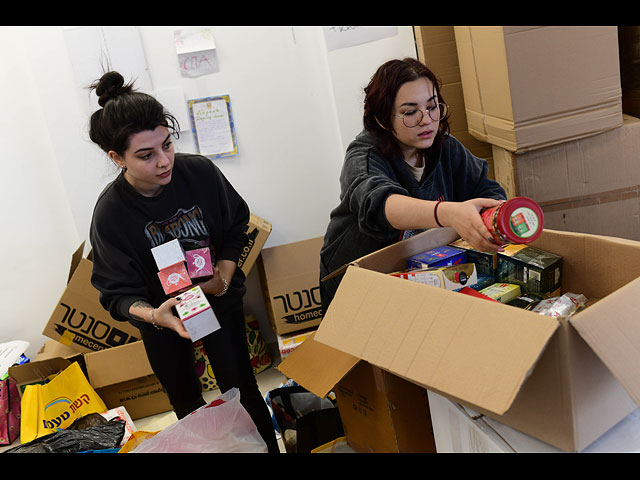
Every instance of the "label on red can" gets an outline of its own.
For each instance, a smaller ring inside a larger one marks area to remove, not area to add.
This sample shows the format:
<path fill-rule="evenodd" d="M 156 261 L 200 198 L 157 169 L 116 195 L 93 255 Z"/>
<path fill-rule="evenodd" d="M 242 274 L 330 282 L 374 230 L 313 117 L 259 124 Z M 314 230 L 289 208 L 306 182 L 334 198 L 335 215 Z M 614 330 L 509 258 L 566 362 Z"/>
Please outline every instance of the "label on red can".
<path fill-rule="evenodd" d="M 510 216 L 510 226 L 514 234 L 523 239 L 529 238 L 538 232 L 539 226 L 539 219 L 537 214 L 532 209 L 525 207 L 520 207 L 513 211 Z"/>

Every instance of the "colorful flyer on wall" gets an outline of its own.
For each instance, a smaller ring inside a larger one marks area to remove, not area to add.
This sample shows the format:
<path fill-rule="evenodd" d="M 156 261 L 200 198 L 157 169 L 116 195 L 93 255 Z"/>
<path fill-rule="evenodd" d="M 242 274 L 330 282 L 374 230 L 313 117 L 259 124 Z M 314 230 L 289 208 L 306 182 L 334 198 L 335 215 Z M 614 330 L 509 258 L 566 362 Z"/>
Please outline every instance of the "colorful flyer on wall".
<path fill-rule="evenodd" d="M 234 155 L 238 153 L 229 95 L 222 95 L 190 100 L 188 102 L 195 144 L 197 152 L 208 157 L 224 157 Z"/>

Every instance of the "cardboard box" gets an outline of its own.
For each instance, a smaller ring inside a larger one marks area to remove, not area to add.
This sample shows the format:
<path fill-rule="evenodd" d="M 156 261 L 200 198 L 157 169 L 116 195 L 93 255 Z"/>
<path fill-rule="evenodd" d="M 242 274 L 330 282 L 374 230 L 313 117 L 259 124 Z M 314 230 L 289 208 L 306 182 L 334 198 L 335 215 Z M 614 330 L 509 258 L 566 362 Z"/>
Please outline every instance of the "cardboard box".
<path fill-rule="evenodd" d="M 637 166 L 640 159 L 640 119 L 625 115 L 622 127 L 598 135 L 522 154 L 515 154 L 495 147 L 496 157 L 502 156 L 511 166 L 516 194 L 530 197 L 537 201 L 545 214 L 545 228 L 627 238 L 640 241 L 640 170 Z"/>
<path fill-rule="evenodd" d="M 180 294 L 180 303 L 175 306 L 178 315 L 193 342 L 199 340 L 205 336 L 219 329 L 220 325 L 215 314 L 201 288 L 202 287 L 196 286 Z"/>
<path fill-rule="evenodd" d="M 525 293 L 532 293 L 543 296 L 557 296 L 561 286 L 562 258 L 550 252 L 543 251 L 534 247 L 527 246 L 511 253 L 507 251 L 497 254 L 497 281 L 500 282 L 520 285 Z"/>
<path fill-rule="evenodd" d="M 191 250 L 185 252 L 185 259 L 189 276 L 193 281 L 197 280 L 200 281 L 204 280 L 213 275 L 213 268 L 211 260 L 211 256 L 209 248 L 202 248 Z"/>
<path fill-rule="evenodd" d="M 184 249 L 182 247 L 179 240 L 175 239 L 150 249 L 156 263 L 157 269 L 160 271 L 175 265 L 186 261 Z"/>
<path fill-rule="evenodd" d="M 247 227 L 247 232 L 249 239 L 247 245 L 244 247 L 237 265 L 241 268 L 245 275 L 248 275 L 259 256 L 262 248 L 266 242 L 272 230 L 271 223 L 251 213 L 249 223 Z"/>
<path fill-rule="evenodd" d="M 180 262 L 167 267 L 158 272 L 158 277 L 162 287 L 166 295 L 171 295 L 182 290 L 187 288 L 192 285 L 191 279 L 188 273 L 187 268 L 184 262 Z"/>
<path fill-rule="evenodd" d="M 418 269 L 453 265 L 466 263 L 466 251 L 456 248 L 448 246 L 442 246 L 411 256 L 407 261 L 407 268 L 414 269 Z"/>
<path fill-rule="evenodd" d="M 628 240 L 558 231 L 545 230 L 532 246 L 563 256 L 563 292 L 579 293 L 599 301 L 568 319 L 548 317 L 507 305 L 391 277 L 386 273 L 395 271 L 413 254 L 454 241 L 457 235 L 451 228 L 430 230 L 359 259 L 348 266 L 337 292 L 313 340 L 308 340 L 281 363 L 278 370 L 319 396 L 326 395 L 358 362 L 365 362 L 447 397 L 514 428 L 567 451 L 579 451 L 601 436 L 640 404 L 640 384 L 638 370 L 640 335 L 637 319 L 637 304 L 640 292 L 640 243 Z"/>
<path fill-rule="evenodd" d="M 313 328 L 282 335 L 276 335 L 277 338 L 279 351 L 281 359 L 286 358 L 291 352 L 314 334 L 317 328 Z"/>
<path fill-rule="evenodd" d="M 508 303 L 521 295 L 521 290 L 520 285 L 504 283 L 496 283 L 479 291 L 479 293 L 503 303 Z"/>
<path fill-rule="evenodd" d="M 471 286 L 477 284 L 478 278 L 476 271 L 475 264 L 471 263 L 464 263 L 451 266 L 396 273 L 392 273 L 391 275 L 411 281 L 417 282 L 433 286 L 437 288 L 444 288 L 448 290 L 458 290 L 467 285 Z"/>
<path fill-rule="evenodd" d="M 492 154 L 491 145 L 472 136 L 469 132 L 466 116 L 462 83 L 454 30 L 454 26 L 416 26 L 414 29 L 418 54 L 418 59 L 427 65 L 441 82 L 441 94 L 449 108 L 450 116 L 450 133 L 477 157 L 485 159 L 492 165 Z"/>
<path fill-rule="evenodd" d="M 97 351 L 134 342 L 140 339 L 138 329 L 129 323 L 116 321 L 111 316 L 100 304 L 98 290 L 94 288 L 90 281 L 92 272 L 92 262 L 88 259 L 83 257 L 84 243 L 73 253 L 68 283 L 46 325 L 42 334 L 74 349 L 81 352 Z"/>
<path fill-rule="evenodd" d="M 263 249 L 258 260 L 258 264 L 266 310 L 273 329 L 278 334 L 284 334 L 317 326 L 322 321 L 322 309 L 319 288 L 319 279 L 320 251 L 323 240 L 322 236 L 315 238 Z"/>
<path fill-rule="evenodd" d="M 622 108 L 617 30 L 614 26 L 454 26 L 469 131 L 474 137 L 513 152 L 523 152 L 596 134 L 618 127 L 622 124 Z"/>
<path fill-rule="evenodd" d="M 173 409 L 166 394 L 150 366 L 142 341 L 133 343 L 100 351 L 84 354 L 88 380 L 97 393 L 109 409 L 124 406 L 133 420 L 168 411 Z"/>
<path fill-rule="evenodd" d="M 294 351 L 277 367 L 283 373 L 302 385 L 313 385 L 312 392 L 323 398 L 330 392 L 334 392 L 348 445 L 360 453 L 383 453 L 434 452 L 435 450 L 426 390 L 406 380 L 402 379 L 357 358 L 314 340 L 315 333 Z"/>
<path fill-rule="evenodd" d="M 140 418 L 172 410 L 168 399 L 151 368 L 141 341 L 96 352 L 80 353 L 56 341 L 51 340 L 46 342 L 34 360 L 27 364 L 11 367 L 9 373 L 19 386 L 21 393 L 26 385 L 43 382 L 50 376 L 58 373 L 70 365 L 74 360 L 78 362 L 91 385 L 109 409 L 124 407 L 132 419 Z"/>

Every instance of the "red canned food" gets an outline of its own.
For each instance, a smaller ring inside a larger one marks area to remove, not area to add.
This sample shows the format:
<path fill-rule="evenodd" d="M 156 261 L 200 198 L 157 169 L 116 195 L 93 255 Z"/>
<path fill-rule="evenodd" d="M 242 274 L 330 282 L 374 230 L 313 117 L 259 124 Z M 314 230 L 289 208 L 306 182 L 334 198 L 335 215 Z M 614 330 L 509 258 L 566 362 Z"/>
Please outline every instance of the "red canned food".
<path fill-rule="evenodd" d="M 495 207 L 492 207 L 481 211 L 481 216 L 487 228 L 491 234 L 496 244 L 503 245 L 507 243 L 524 244 L 534 241 L 542 232 L 544 225 L 544 217 L 541 207 L 534 201 L 526 197 L 515 197 Z"/>

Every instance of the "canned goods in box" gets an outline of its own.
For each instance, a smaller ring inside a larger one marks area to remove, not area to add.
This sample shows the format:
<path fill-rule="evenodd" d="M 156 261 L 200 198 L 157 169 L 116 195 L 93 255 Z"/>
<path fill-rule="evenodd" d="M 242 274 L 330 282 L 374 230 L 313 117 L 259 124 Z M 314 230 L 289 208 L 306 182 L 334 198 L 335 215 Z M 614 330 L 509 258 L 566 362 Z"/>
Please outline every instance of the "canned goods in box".
<path fill-rule="evenodd" d="M 526 197 L 515 197 L 497 206 L 486 209 L 481 212 L 481 216 L 495 243 L 502 245 L 508 243 L 525 244 L 534 241 L 542 232 L 544 225 L 544 216 L 542 210 L 536 202 Z"/>

